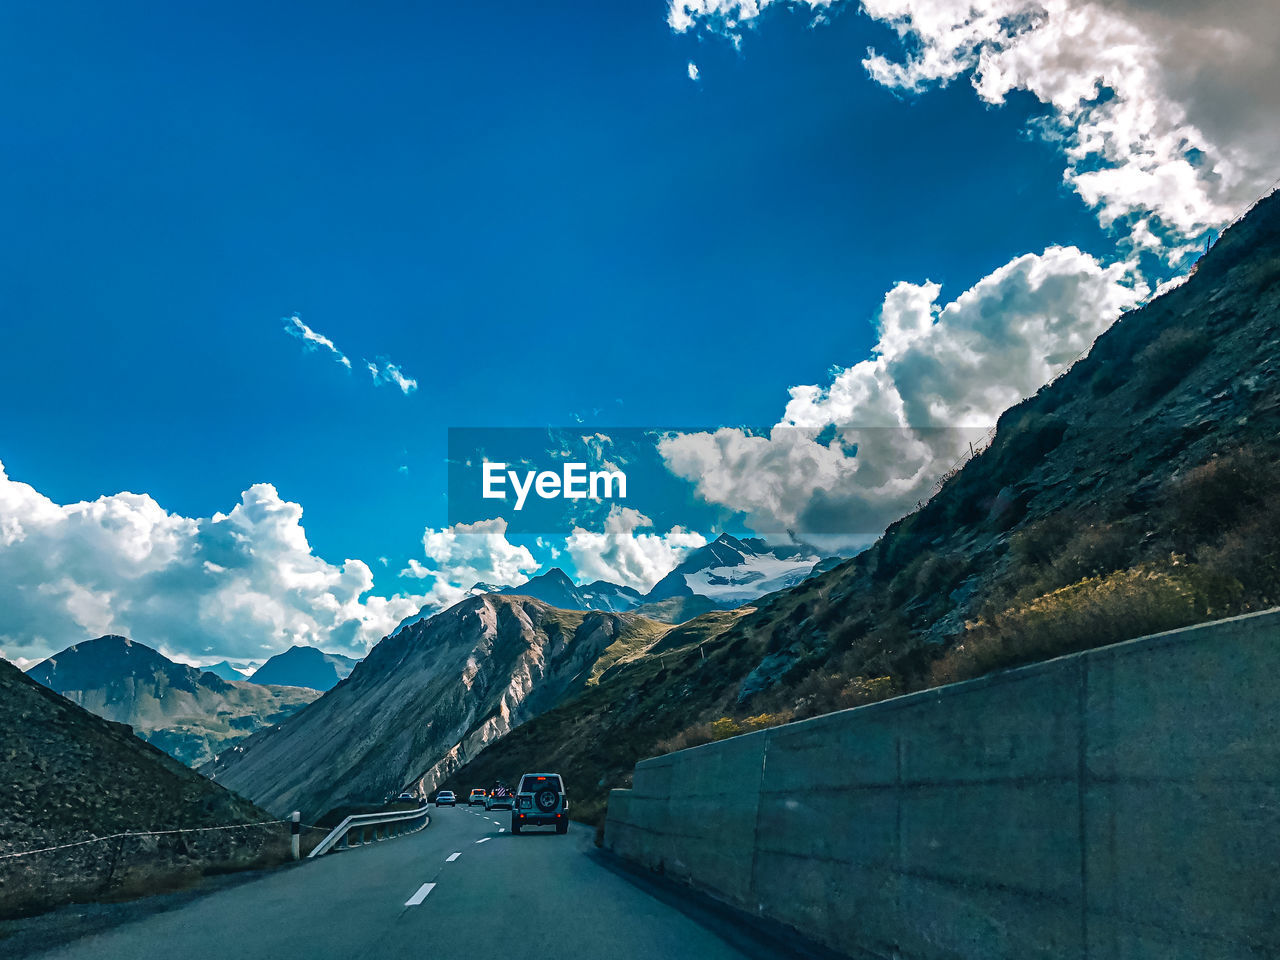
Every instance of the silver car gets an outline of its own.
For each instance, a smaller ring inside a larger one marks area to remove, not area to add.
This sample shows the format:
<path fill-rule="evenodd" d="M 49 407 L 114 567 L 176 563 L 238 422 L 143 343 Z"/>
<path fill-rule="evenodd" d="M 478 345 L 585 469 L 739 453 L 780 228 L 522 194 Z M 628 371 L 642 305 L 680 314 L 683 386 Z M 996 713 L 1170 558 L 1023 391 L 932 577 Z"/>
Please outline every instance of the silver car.
<path fill-rule="evenodd" d="M 526 773 L 521 779 L 516 795 L 516 805 L 512 811 L 511 830 L 512 834 L 519 834 L 523 828 L 531 826 L 555 826 L 557 834 L 566 834 L 568 829 L 568 803 L 562 779 L 557 773 Z"/>

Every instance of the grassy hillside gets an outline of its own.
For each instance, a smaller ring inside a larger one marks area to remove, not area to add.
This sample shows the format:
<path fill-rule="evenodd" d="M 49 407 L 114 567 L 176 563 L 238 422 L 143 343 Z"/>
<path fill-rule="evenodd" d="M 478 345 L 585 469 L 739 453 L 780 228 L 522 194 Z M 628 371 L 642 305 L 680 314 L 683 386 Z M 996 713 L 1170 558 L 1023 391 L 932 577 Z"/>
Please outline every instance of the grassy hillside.
<path fill-rule="evenodd" d="M 602 678 L 598 687 L 497 741 L 448 782 L 458 788 L 516 775 L 524 768 L 558 769 L 569 778 L 581 820 L 598 817 L 609 787 L 623 785 L 636 759 L 761 726 L 856 705 L 1026 662 L 1280 602 L 1280 510 L 1271 494 L 1280 481 L 1280 195 L 1272 195 L 1222 237 L 1185 284 L 1120 319 L 1070 371 L 1001 417 L 993 444 L 948 480 L 923 508 L 897 522 L 868 551 L 792 589 L 763 598 L 730 622 L 701 616 Z"/>
<path fill-rule="evenodd" d="M 128 727 L 102 719 L 34 681 L 0 659 L 0 729 L 6 732 L 0 752 L 0 853 L 35 850 L 130 831 L 155 831 L 257 823 L 271 819 L 269 815 L 134 736 Z M 0 915 L 45 908 L 69 900 L 116 896 L 186 881 L 212 870 L 270 862 L 288 854 L 286 827 L 255 827 L 166 838 L 144 838 L 97 843 L 26 857 L 0 860 Z"/>

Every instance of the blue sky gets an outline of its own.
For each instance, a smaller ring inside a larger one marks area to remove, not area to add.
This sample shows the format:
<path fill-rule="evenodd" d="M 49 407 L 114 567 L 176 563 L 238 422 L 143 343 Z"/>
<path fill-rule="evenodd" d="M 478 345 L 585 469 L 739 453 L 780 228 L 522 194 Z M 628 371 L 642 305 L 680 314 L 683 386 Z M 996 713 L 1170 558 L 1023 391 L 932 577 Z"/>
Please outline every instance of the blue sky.
<path fill-rule="evenodd" d="M 183 518 L 228 513 L 251 484 L 267 483 L 304 510 L 305 535 L 318 558 L 368 562 L 381 594 L 407 588 L 393 574 L 422 551 L 423 529 L 447 524 L 445 432 L 455 426 L 706 426 L 777 423 L 795 384 L 824 384 L 871 353 L 886 295 L 898 281 L 941 284 L 940 306 L 1019 256 L 1060 244 L 1112 264 L 1124 235 L 1064 180 L 1063 150 L 1027 128 L 1056 109 L 1028 88 L 1011 91 L 1002 106 L 983 101 L 966 81 L 914 93 L 875 82 L 861 61 L 867 47 L 899 48 L 889 26 L 837 4 L 816 28 L 809 8 L 768 10 L 737 47 L 709 17 L 698 30 L 673 31 L 663 2 L 626 3 L 342 5 L 81 3 L 8 4 L 0 14 L 1 204 L 6 227 L 0 234 L 0 459 L 7 474 L 60 505 L 133 490 Z M 351 372 L 283 331 L 291 314 L 333 341 L 355 364 Z M 392 361 L 419 385 L 411 394 L 368 377 L 361 360 Z M 27 634 L 0 624 L 10 648 Z"/>

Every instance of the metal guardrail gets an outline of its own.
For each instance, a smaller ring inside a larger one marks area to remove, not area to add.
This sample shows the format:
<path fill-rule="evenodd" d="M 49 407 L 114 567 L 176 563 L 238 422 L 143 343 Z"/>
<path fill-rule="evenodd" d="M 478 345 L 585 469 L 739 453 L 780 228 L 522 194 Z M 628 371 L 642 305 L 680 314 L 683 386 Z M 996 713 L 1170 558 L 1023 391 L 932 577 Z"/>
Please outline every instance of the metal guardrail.
<path fill-rule="evenodd" d="M 416 810 L 387 813 L 379 813 L 348 816 L 337 826 L 309 853 L 308 858 L 318 857 L 333 849 L 350 847 L 415 832 L 425 827 L 429 822 L 429 803 Z M 353 833 L 360 837 L 353 843 L 351 838 Z"/>

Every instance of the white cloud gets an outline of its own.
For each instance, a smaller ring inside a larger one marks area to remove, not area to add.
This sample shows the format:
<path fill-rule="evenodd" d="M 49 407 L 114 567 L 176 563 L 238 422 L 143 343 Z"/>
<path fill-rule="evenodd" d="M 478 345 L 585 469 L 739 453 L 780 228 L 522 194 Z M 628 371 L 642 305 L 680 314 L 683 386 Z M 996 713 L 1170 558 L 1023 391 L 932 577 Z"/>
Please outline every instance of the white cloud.
<path fill-rule="evenodd" d="M 793 529 L 803 535 L 873 534 L 929 496 L 939 475 L 1011 405 L 1028 396 L 1086 350 L 1099 333 L 1148 292 L 1123 264 L 1104 265 L 1074 247 L 1050 247 L 1042 254 L 1017 257 L 945 305 L 938 305 L 939 285 L 899 283 L 886 295 L 879 317 L 879 339 L 872 357 L 839 372 L 828 386 L 793 386 L 783 417 L 767 437 L 748 435 L 738 429 L 668 436 L 658 444 L 668 468 L 693 483 L 703 500 L 745 512 L 754 529 L 773 532 Z"/>
<path fill-rule="evenodd" d="M 361 653 L 420 605 L 421 597 L 368 595 L 374 583 L 370 569 L 358 559 L 332 565 L 314 554 L 301 524 L 302 507 L 282 499 L 271 484 L 253 484 L 229 513 L 194 519 L 167 512 L 152 497 L 127 492 L 67 505 L 57 504 L 30 486 L 10 479 L 0 467 L 0 643 L 17 655 L 45 655 L 87 638 L 116 632 L 179 655 L 251 658 L 276 653 L 295 643 Z"/>
<path fill-rule="evenodd" d="M 436 572 L 425 566 L 421 562 L 414 558 L 410 558 L 407 562 L 407 566 L 399 572 L 399 576 L 403 577 L 419 579 L 424 579 L 435 576 Z"/>
<path fill-rule="evenodd" d="M 348 357 L 336 347 L 333 341 L 327 337 L 317 332 L 302 322 L 299 316 L 293 315 L 284 320 L 286 332 L 303 341 L 307 348 L 312 350 L 322 349 L 328 352 L 336 362 L 351 370 L 351 363 Z"/>
<path fill-rule="evenodd" d="M 606 580 L 646 592 L 683 559 L 684 555 L 708 542 L 701 534 L 674 527 L 665 534 L 636 533 L 636 529 L 652 527 L 652 521 L 637 510 L 616 505 L 611 507 L 602 532 L 598 533 L 575 527 L 566 541 L 566 548 L 582 581 Z"/>
<path fill-rule="evenodd" d="M 338 363 L 351 371 L 352 365 L 348 356 L 337 347 L 333 340 L 309 327 L 295 314 L 284 319 L 284 329 L 290 335 L 302 341 L 307 350 L 324 350 Z M 418 389 L 417 381 L 405 375 L 400 366 L 380 356 L 376 362 L 364 360 L 365 365 L 370 374 L 375 386 L 387 383 L 395 385 L 406 396 Z"/>
<path fill-rule="evenodd" d="M 18 656 L 10 656 L 0 649 L 0 659 L 5 659 L 24 672 L 41 662 L 42 658 L 38 657 L 34 658 L 29 658 Z"/>
<path fill-rule="evenodd" d="M 422 541 L 425 554 L 436 575 L 465 590 L 477 582 L 499 585 L 513 585 L 524 582 L 539 566 L 526 546 L 512 544 L 506 539 L 507 521 L 500 517 L 471 523 L 458 523 L 440 530 L 426 528 Z M 410 560 L 411 569 L 417 563 Z"/>
<path fill-rule="evenodd" d="M 1137 245 L 1161 246 L 1172 261 L 1188 248 L 1183 241 L 1225 221 L 1264 190 L 1279 173 L 1280 126 L 1273 121 L 1280 107 L 1280 23 L 1273 0 L 1228 0 L 1207 5 L 1184 0 L 979 0 L 965 4 L 942 0 L 862 0 L 862 11 L 896 30 L 906 51 L 900 59 L 870 49 L 862 63 L 876 83 L 912 94 L 968 76 L 980 99 L 998 105 L 1015 91 L 1026 91 L 1052 109 L 1040 132 L 1059 143 L 1067 160 L 1064 178 L 1097 213 L 1104 226 L 1123 220 Z M 678 33 L 702 27 L 737 40 L 775 0 L 671 0 L 667 21 Z M 798 0 L 784 5 L 821 11 L 832 5 L 829 0 Z"/>
<path fill-rule="evenodd" d="M 375 385 L 386 383 L 392 384 L 399 388 L 403 394 L 407 395 L 419 389 L 417 381 L 404 375 L 400 367 L 395 364 L 380 358 L 381 368 L 377 363 L 365 361 Z"/>
<path fill-rule="evenodd" d="M 443 529 L 426 528 L 423 535 L 423 546 L 427 564 L 411 557 L 399 575 L 403 578 L 433 581 L 422 599 L 421 609 L 427 614 L 442 611 L 467 597 L 472 587 L 479 582 L 497 586 L 508 586 L 525 582 L 540 566 L 526 546 L 511 544 L 506 537 L 507 521 L 501 517 L 469 523 L 458 523 Z"/>
<path fill-rule="evenodd" d="M 689 60 L 687 67 L 687 72 L 688 76 L 691 81 L 699 81 L 700 73 L 698 66 L 693 62 Z"/>

